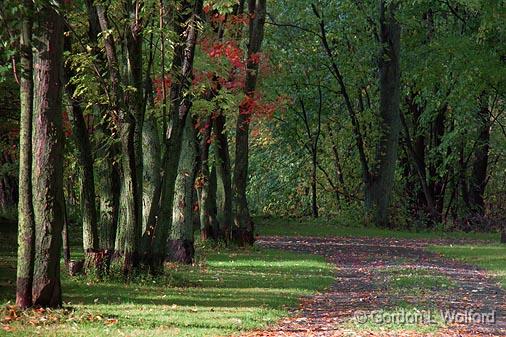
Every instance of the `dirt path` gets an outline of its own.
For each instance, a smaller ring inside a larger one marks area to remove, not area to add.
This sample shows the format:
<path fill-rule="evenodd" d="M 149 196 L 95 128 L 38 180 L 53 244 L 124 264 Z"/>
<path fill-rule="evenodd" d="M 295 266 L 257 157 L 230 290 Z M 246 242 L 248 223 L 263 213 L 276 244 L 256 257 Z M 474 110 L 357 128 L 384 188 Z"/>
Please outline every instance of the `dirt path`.
<path fill-rule="evenodd" d="M 449 241 L 401 240 L 378 238 L 307 238 L 285 237 L 264 237 L 257 241 L 259 246 L 314 253 L 324 256 L 337 267 L 335 284 L 326 292 L 304 299 L 299 308 L 293 312 L 291 316 L 265 331 L 256 331 L 243 336 L 479 336 L 506 336 L 506 292 L 500 289 L 497 284 L 480 269 L 444 258 L 423 249 L 431 244 L 446 243 Z M 436 308 L 453 312 L 472 314 L 469 310 L 484 313 L 495 311 L 495 324 L 473 323 L 451 324 L 435 333 L 418 333 L 406 331 L 386 332 L 350 328 L 350 324 L 341 324 L 351 320 L 357 311 L 366 312 L 397 307 L 402 303 L 417 308 Z M 411 268 L 415 270 L 426 270 L 432 274 L 443 275 L 454 281 L 455 285 L 451 290 L 441 289 L 424 293 L 415 289 L 393 294 L 387 293 L 388 283 L 385 268 Z"/>

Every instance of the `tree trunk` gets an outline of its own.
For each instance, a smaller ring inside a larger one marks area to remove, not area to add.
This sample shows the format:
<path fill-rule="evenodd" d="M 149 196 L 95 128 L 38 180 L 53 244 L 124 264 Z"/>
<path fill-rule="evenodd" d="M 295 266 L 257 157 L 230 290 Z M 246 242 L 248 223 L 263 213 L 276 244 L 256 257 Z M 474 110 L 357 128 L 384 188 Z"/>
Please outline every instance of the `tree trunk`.
<path fill-rule="evenodd" d="M 441 221 L 442 219 L 444 203 L 444 177 L 440 177 L 437 171 L 439 166 L 443 164 L 442 156 L 439 154 L 436 158 L 431 161 L 429 165 L 429 188 L 434 197 L 435 207 L 439 217 L 437 220 Z M 435 119 L 432 124 L 431 131 L 431 148 L 437 151 L 442 142 L 443 137 L 445 133 L 446 112 L 449 107 L 445 104 L 438 112 Z"/>
<path fill-rule="evenodd" d="M 382 44 L 379 62 L 380 85 L 380 104 L 379 113 L 381 132 L 380 140 L 377 146 L 375 166 L 370 174 L 366 188 L 366 196 L 365 201 L 366 209 L 376 225 L 381 226 L 389 226 L 388 211 L 396 167 L 399 133 L 401 124 L 399 112 L 400 104 L 400 27 L 394 16 L 394 4 L 387 5 L 384 1 L 380 1 L 380 40 Z"/>
<path fill-rule="evenodd" d="M 35 232 L 34 214 L 32 198 L 32 125 L 34 89 L 33 84 L 32 30 L 33 23 L 32 18 L 33 4 L 31 0 L 25 0 L 22 25 L 21 29 L 20 52 L 21 75 L 20 80 L 20 101 L 21 105 L 20 114 L 20 141 L 19 168 L 19 191 L 18 214 L 18 247 L 16 305 L 22 309 L 26 308 L 32 305 L 32 291 L 34 260 L 34 248 Z"/>
<path fill-rule="evenodd" d="M 172 218 L 172 225 L 170 231 L 168 252 L 169 251 L 169 260 L 181 263 L 191 264 L 194 256 L 193 233 L 193 195 L 195 176 L 196 153 L 195 140 L 195 131 L 193 127 L 191 118 L 187 118 L 185 125 L 181 155 L 178 167 L 178 172 L 175 184 L 173 213 Z"/>
<path fill-rule="evenodd" d="M 99 244 L 100 249 L 108 251 L 112 253 L 115 249 L 116 233 L 118 225 L 119 211 L 119 204 L 121 184 L 120 173 L 120 169 L 116 160 L 115 155 L 114 146 L 110 146 L 105 157 L 98 167 L 98 192 L 100 200 Z"/>
<path fill-rule="evenodd" d="M 317 164 L 318 166 L 317 157 L 317 149 L 313 148 L 312 155 L 312 160 L 311 181 L 311 203 L 312 217 L 314 218 L 318 218 L 317 192 Z"/>
<path fill-rule="evenodd" d="M 52 7 L 44 6 L 37 14 L 40 19 L 40 23 L 38 40 L 39 42 L 35 64 L 34 119 L 33 156 L 33 193 L 35 224 L 35 261 L 33 286 L 32 290 L 33 304 L 37 306 L 59 307 L 62 303 L 60 279 L 60 260 L 64 214 L 63 193 L 63 152 L 62 111 L 63 43 L 63 19 Z"/>
<path fill-rule="evenodd" d="M 241 245 L 250 244 L 254 243 L 254 225 L 249 212 L 246 193 L 247 192 L 248 172 L 249 140 L 249 126 L 251 117 L 253 112 L 249 110 L 247 104 L 241 104 L 236 126 L 236 137 L 235 160 L 233 183 L 234 203 L 235 211 L 234 228 L 232 232 L 232 239 Z M 247 57 L 248 57 L 244 92 L 246 96 L 246 100 L 255 100 L 255 92 L 257 81 L 258 63 L 252 60 L 252 56 L 260 51 L 264 33 L 264 28 L 266 13 L 266 0 L 248 0 L 249 22 L 249 37 Z"/>
<path fill-rule="evenodd" d="M 209 195 L 208 199 L 209 207 L 208 205 L 209 213 L 210 223 L 212 230 L 213 236 L 214 234 L 215 239 L 223 239 L 223 235 L 221 231 L 220 232 L 220 227 L 218 218 L 217 195 L 217 171 L 215 166 L 213 166 L 210 173 L 209 180 Z M 231 193 L 228 198 L 231 199 Z"/>
<path fill-rule="evenodd" d="M 479 111 L 479 133 L 476 147 L 474 153 L 474 159 L 470 181 L 470 202 L 472 210 L 475 215 L 483 217 L 485 213 L 484 195 L 487 182 L 488 159 L 489 155 L 490 139 L 490 114 L 488 106 L 488 96 L 484 95 L 480 98 L 481 103 L 481 107 Z"/>
<path fill-rule="evenodd" d="M 140 36 L 129 36 L 133 34 L 139 34 L 140 24 L 135 20 L 131 25 L 127 40 L 129 55 L 127 80 L 122 81 L 120 74 L 115 42 L 112 34 L 106 34 L 104 40 L 104 47 L 108 65 L 110 87 L 109 100 L 111 111 L 117 121 L 116 125 L 119 133 L 121 154 L 122 184 L 121 190 L 122 196 L 123 212 L 120 216 L 124 217 L 124 221 L 120 221 L 118 231 L 124 235 L 117 238 L 116 253 L 123 257 L 123 273 L 128 277 L 138 265 L 141 224 L 142 219 L 141 208 L 141 192 L 139 188 L 141 175 L 138 171 L 141 158 L 137 158 L 140 138 L 139 128 L 143 127 L 139 117 L 139 112 L 142 104 L 139 89 L 142 90 L 142 76 L 139 77 L 138 55 L 131 55 L 136 51 L 140 51 L 140 46 L 130 44 Z M 102 4 L 96 4 L 96 10 L 102 33 L 109 30 L 107 10 Z M 126 84 L 136 87 L 135 93 L 125 93 L 121 87 Z"/>
<path fill-rule="evenodd" d="M 152 236 L 151 234 L 154 229 L 154 225 L 148 225 L 150 213 L 153 206 L 152 203 L 159 199 L 159 192 L 158 195 L 158 199 L 153 199 L 156 189 L 161 185 L 161 150 L 159 133 L 154 116 L 146 119 L 143 130 L 143 157 L 144 161 L 143 172 L 144 181 L 143 188 L 143 217 L 142 224 L 143 242 L 144 242 L 142 251 L 145 252 L 149 249 L 149 240 Z"/>
<path fill-rule="evenodd" d="M 196 183 L 199 205 L 200 231 L 201 240 L 204 241 L 211 239 L 216 239 L 211 223 L 211 214 L 212 210 L 210 208 L 211 204 L 209 199 L 210 189 L 209 151 L 210 145 L 212 125 L 212 118 L 210 115 L 206 120 L 204 129 L 201 133 L 201 138 L 199 144 L 199 171 L 196 179 Z"/>
<path fill-rule="evenodd" d="M 163 172 L 159 209 L 158 222 L 155 227 L 152 243 L 152 258 L 153 268 L 158 268 L 165 257 L 170 224 L 174 201 L 174 190 L 182 144 L 184 126 L 192 101 L 186 93 L 191 84 L 196 42 L 197 42 L 199 15 L 202 9 L 202 0 L 180 1 L 181 8 L 174 22 L 174 29 L 180 39 L 175 45 L 171 72 L 173 80 L 171 91 L 171 124 L 166 131 L 165 148 L 162 158 Z"/>
<path fill-rule="evenodd" d="M 118 253 L 123 257 L 123 273 L 128 277 L 138 265 L 139 261 L 139 251 L 141 223 L 141 218 L 139 200 L 138 196 L 140 192 L 138 189 L 137 174 L 136 170 L 137 166 L 135 154 L 135 122 L 129 118 L 129 121 L 122 122 L 120 126 L 120 134 L 122 158 L 122 171 L 123 175 L 122 188 L 123 199 L 122 199 L 125 223 L 120 222 L 123 232 L 123 237 L 124 241 L 120 244 Z"/>
<path fill-rule="evenodd" d="M 219 234 L 226 242 L 230 239 L 233 217 L 233 207 L 232 203 L 233 199 L 230 157 L 229 152 L 228 139 L 225 129 L 225 116 L 222 113 L 215 118 L 214 125 L 216 136 L 216 172 L 217 190 L 218 194 L 215 199 L 219 201 L 217 209 L 218 222 L 219 222 L 221 229 Z"/>
<path fill-rule="evenodd" d="M 134 198 L 134 202 L 136 221 L 127 227 L 127 236 L 130 239 L 126 242 L 125 251 L 125 269 L 132 268 L 137 265 L 141 248 L 141 244 L 143 213 L 143 132 L 145 109 L 143 73 L 143 58 L 142 54 L 143 38 L 143 25 L 141 12 L 143 8 L 143 1 L 127 1 L 125 6 L 128 29 L 125 35 L 127 66 L 126 70 L 127 74 L 126 78 L 129 85 L 136 89 L 126 92 L 125 103 L 127 109 L 131 111 L 133 123 L 132 127 L 133 137 L 133 152 L 131 152 L 131 159 L 132 179 L 135 176 L 133 194 L 127 196 Z M 129 262 L 129 255 L 131 255 L 132 262 Z M 127 266 L 126 263 L 131 263 L 131 266 Z"/>
<path fill-rule="evenodd" d="M 93 159 L 91 146 L 87 128 L 80 103 L 73 98 L 76 87 L 71 81 L 74 74 L 70 66 L 65 65 L 65 86 L 68 98 L 71 103 L 70 109 L 71 109 L 73 134 L 78 154 L 78 160 L 81 167 L 80 188 L 80 202 L 82 218 L 83 250 L 86 254 L 86 260 L 88 260 L 88 253 L 92 253 L 99 249 L 98 224 L 98 219 L 96 205 L 95 183 L 93 165 L 94 159 Z M 71 52 L 71 42 L 70 37 L 66 37 L 64 43 L 66 51 Z"/>
<path fill-rule="evenodd" d="M 67 211 L 67 206 L 64 200 L 64 219 L 62 233 L 63 255 L 65 265 L 68 267 L 71 260 L 71 255 L 69 237 L 69 221 Z"/>

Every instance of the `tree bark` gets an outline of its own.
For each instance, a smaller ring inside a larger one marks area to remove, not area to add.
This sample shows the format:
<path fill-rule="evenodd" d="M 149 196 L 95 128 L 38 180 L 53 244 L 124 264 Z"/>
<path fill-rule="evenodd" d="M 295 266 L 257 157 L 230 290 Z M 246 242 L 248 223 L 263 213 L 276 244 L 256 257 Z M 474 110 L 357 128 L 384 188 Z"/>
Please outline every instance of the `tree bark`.
<path fill-rule="evenodd" d="M 169 259 L 176 262 L 188 264 L 192 263 L 194 255 L 193 234 L 193 194 L 195 177 L 196 153 L 195 131 L 193 127 L 191 118 L 187 118 L 185 125 L 181 155 L 178 167 L 178 173 L 175 183 L 173 212 L 170 232 L 168 249 L 169 253 Z"/>
<path fill-rule="evenodd" d="M 195 183 L 197 190 L 199 205 L 200 233 L 201 240 L 204 241 L 211 239 L 216 239 L 211 222 L 211 214 L 212 210 L 210 208 L 211 204 L 209 199 L 210 195 L 210 181 L 209 158 L 209 151 L 211 138 L 212 122 L 212 116 L 210 116 L 206 119 L 204 128 L 201 134 L 201 138 L 199 142 L 199 170 Z"/>
<path fill-rule="evenodd" d="M 171 73 L 173 80 L 171 91 L 171 124 L 166 131 L 166 138 L 164 144 L 165 149 L 162 157 L 163 173 L 162 179 L 158 222 L 155 228 L 152 243 L 152 253 L 153 267 L 156 268 L 160 266 L 166 255 L 166 249 L 174 200 L 174 192 L 179 160 L 181 153 L 184 125 L 192 103 L 187 91 L 191 85 L 194 56 L 198 33 L 199 16 L 202 10 L 202 0 L 191 1 L 187 0 L 181 0 L 179 14 L 174 21 L 174 29 L 180 41 L 175 44 Z"/>
<path fill-rule="evenodd" d="M 108 149 L 105 157 L 98 167 L 98 191 L 100 202 L 99 242 L 100 249 L 108 251 L 112 253 L 115 249 L 116 233 L 118 225 L 119 211 L 119 204 L 121 184 L 120 169 L 115 157 L 116 157 L 114 147 L 112 144 Z"/>
<path fill-rule="evenodd" d="M 246 193 L 247 192 L 248 172 L 249 140 L 249 126 L 252 115 L 245 103 L 239 107 L 239 114 L 236 126 L 236 137 L 235 160 L 233 182 L 234 204 L 235 209 L 234 216 L 234 228 L 232 231 L 232 240 L 241 245 L 250 244 L 254 243 L 254 225 L 249 212 Z M 252 56 L 260 51 L 264 33 L 264 28 L 266 13 L 266 0 L 248 0 L 249 22 L 249 37 L 247 57 L 248 57 L 244 92 L 247 99 L 255 99 L 255 92 L 258 74 L 258 63 L 252 60 Z"/>
<path fill-rule="evenodd" d="M 375 165 L 371 171 L 368 182 L 366 186 L 365 201 L 366 210 L 376 225 L 381 226 L 389 226 L 388 211 L 396 167 L 399 134 L 400 128 L 400 34 L 401 27 L 394 17 L 394 3 L 387 4 L 382 0 L 380 4 L 380 41 L 382 45 L 379 62 L 379 71 L 380 103 L 379 112 L 381 135 L 376 151 L 376 158 Z"/>
<path fill-rule="evenodd" d="M 21 30 L 20 49 L 20 63 L 21 67 L 20 88 L 20 141 L 19 168 L 19 191 L 18 214 L 18 248 L 16 304 L 22 309 L 26 308 L 32 305 L 32 290 L 34 263 L 34 249 L 35 231 L 34 214 L 32 198 L 32 124 L 34 91 L 33 84 L 33 61 L 32 50 L 33 4 L 31 0 L 24 0 L 23 18 Z"/>
<path fill-rule="evenodd" d="M 36 238 L 35 243 L 35 259 L 34 276 L 32 292 L 33 304 L 39 306 L 59 307 L 62 303 L 60 279 L 60 260 L 64 214 L 63 193 L 63 148 L 62 113 L 63 41 L 63 18 L 49 6 L 45 6 L 37 13 L 40 20 L 37 51 L 35 64 L 34 126 L 33 148 L 34 152 L 33 173 L 33 194 Z"/>
<path fill-rule="evenodd" d="M 156 189 L 161 185 L 161 147 L 159 133 L 154 116 L 146 118 L 143 130 L 143 156 L 144 160 L 143 175 L 144 179 L 143 190 L 143 211 L 142 232 L 146 237 L 146 242 L 150 236 L 155 227 L 148 225 L 150 213 L 153 206 L 152 203 L 159 199 L 152 199 Z M 149 247 L 143 247 L 147 249 Z"/>
<path fill-rule="evenodd" d="M 318 164 L 317 153 L 317 149 L 313 147 L 311 156 L 312 160 L 311 179 L 311 209 L 313 218 L 318 218 L 319 213 L 318 215 L 317 193 L 317 168 Z"/>
<path fill-rule="evenodd" d="M 220 225 L 220 230 L 218 234 L 226 241 L 230 240 L 231 231 L 233 219 L 233 194 L 232 187 L 231 166 L 228 142 L 228 138 L 225 129 L 225 117 L 223 114 L 219 114 L 214 121 L 214 126 L 216 137 L 216 149 L 215 153 L 216 157 L 216 169 L 217 195 L 215 199 L 219 200 L 217 210 L 218 221 Z"/>

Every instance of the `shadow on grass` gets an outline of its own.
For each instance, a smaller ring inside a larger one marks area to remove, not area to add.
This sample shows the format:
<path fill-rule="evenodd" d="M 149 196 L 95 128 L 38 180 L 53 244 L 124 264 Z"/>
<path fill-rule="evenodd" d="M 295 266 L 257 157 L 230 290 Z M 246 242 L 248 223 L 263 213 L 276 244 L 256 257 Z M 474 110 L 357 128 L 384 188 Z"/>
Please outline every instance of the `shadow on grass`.
<path fill-rule="evenodd" d="M 198 252 L 204 262 L 197 266 L 173 266 L 162 276 L 154 278 L 141 276 L 134 282 L 126 284 L 113 278 L 98 281 L 86 276 L 76 277 L 62 276 L 63 299 L 67 310 L 56 311 L 52 316 L 35 324 L 29 323 L 29 318 L 11 323 L 18 336 L 31 336 L 36 333 L 42 336 L 114 336 L 118 335 L 141 336 L 205 336 L 226 335 L 249 329 L 260 328 L 279 319 L 286 314 L 288 308 L 296 305 L 300 297 L 328 287 L 334 282 L 334 267 L 319 256 L 268 249 L 229 250 L 219 251 L 208 249 Z M 0 255 L 0 302 L 14 301 L 15 262 L 14 249 L 11 244 L 11 252 Z"/>

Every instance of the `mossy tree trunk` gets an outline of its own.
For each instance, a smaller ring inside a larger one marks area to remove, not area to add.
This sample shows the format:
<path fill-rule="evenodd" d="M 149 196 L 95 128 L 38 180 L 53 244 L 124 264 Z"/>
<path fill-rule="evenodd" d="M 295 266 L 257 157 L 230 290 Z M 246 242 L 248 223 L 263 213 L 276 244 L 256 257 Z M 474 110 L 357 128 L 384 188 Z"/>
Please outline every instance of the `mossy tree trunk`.
<path fill-rule="evenodd" d="M 201 133 L 201 138 L 199 142 L 199 171 L 196 178 L 196 186 L 199 204 L 200 234 L 201 240 L 205 241 L 211 239 L 216 239 L 211 222 L 211 217 L 210 188 L 209 154 L 211 137 L 212 123 L 212 118 L 210 115 L 206 120 L 203 130 Z"/>
<path fill-rule="evenodd" d="M 146 117 L 143 130 L 143 157 L 144 161 L 143 172 L 143 178 L 144 182 L 143 187 L 142 224 L 143 242 L 143 247 L 142 251 L 145 252 L 149 249 L 149 239 L 154 229 L 154 225 L 152 224 L 148 225 L 149 221 L 150 213 L 154 205 L 152 204 L 158 200 L 152 197 L 157 194 L 159 199 L 159 192 L 154 191 L 161 185 L 161 151 L 159 131 L 154 116 Z"/>
<path fill-rule="evenodd" d="M 99 233 L 99 245 L 101 250 L 105 250 L 111 253 L 115 250 L 116 231 L 118 226 L 120 189 L 121 188 L 120 169 L 116 161 L 115 148 L 112 144 L 107 150 L 105 158 L 97 165 L 98 193 L 100 202 L 99 206 L 100 210 Z"/>
<path fill-rule="evenodd" d="M 196 151 L 195 132 L 191 118 L 187 118 L 185 125 L 181 155 L 179 161 L 177 178 L 175 182 L 174 199 L 172 222 L 169 238 L 169 259 L 176 262 L 189 264 L 193 261 L 194 253 L 193 234 L 194 230 L 193 221 L 193 202 L 196 160 Z"/>
<path fill-rule="evenodd" d="M 31 0 L 24 0 L 23 19 L 21 28 L 20 51 L 20 63 L 21 67 L 20 88 L 20 101 L 21 105 L 20 114 L 20 143 L 19 166 L 19 191 L 18 214 L 18 255 L 17 263 L 16 302 L 17 306 L 23 309 L 32 305 L 32 290 L 34 259 L 34 232 L 35 228 L 32 198 L 32 126 L 33 104 L 34 93 L 33 92 L 33 67 L 32 44 L 32 32 L 33 22 L 32 18 L 33 4 Z"/>
<path fill-rule="evenodd" d="M 233 220 L 233 196 L 232 187 L 231 166 L 228 141 L 228 137 L 225 128 L 225 117 L 223 114 L 219 114 L 214 121 L 214 127 L 216 136 L 215 149 L 216 161 L 215 159 L 216 190 L 217 194 L 214 199 L 218 201 L 217 210 L 217 215 L 220 228 L 218 235 L 222 237 L 226 241 L 230 240 L 231 231 Z"/>
<path fill-rule="evenodd" d="M 63 143 L 62 120 L 62 92 L 63 86 L 61 80 L 63 76 L 63 33 L 64 29 L 63 18 L 51 6 L 43 6 L 38 12 L 39 23 L 37 51 L 35 60 L 34 93 L 34 108 L 33 165 L 33 196 L 35 227 L 35 256 L 34 275 L 32 291 L 33 305 L 40 306 L 58 307 L 62 305 L 60 276 L 60 259 L 62 240 L 62 231 L 64 218 L 63 181 Z"/>

